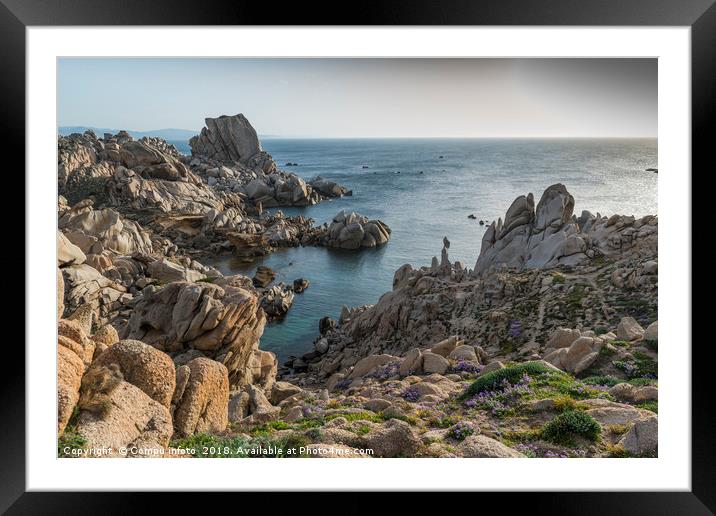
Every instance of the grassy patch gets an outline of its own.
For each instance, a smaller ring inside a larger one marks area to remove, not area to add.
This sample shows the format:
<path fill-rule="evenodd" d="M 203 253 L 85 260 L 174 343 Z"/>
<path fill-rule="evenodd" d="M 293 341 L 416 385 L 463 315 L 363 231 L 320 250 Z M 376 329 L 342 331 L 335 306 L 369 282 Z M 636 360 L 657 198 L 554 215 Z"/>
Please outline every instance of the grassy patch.
<path fill-rule="evenodd" d="M 608 357 L 616 355 L 619 352 L 615 349 L 607 346 L 603 346 L 599 351 L 599 355 L 602 356 Z"/>
<path fill-rule="evenodd" d="M 217 277 L 205 277 L 198 279 L 197 282 L 213 283 L 219 278 Z"/>
<path fill-rule="evenodd" d="M 200 458 L 288 458 L 306 456 L 301 453 L 301 448 L 306 446 L 311 441 L 306 436 L 299 434 L 293 434 L 278 439 L 274 439 L 264 436 L 250 438 L 217 436 L 208 434 L 196 434 L 187 438 L 178 440 L 171 443 L 172 447 L 190 450 L 192 456 Z"/>
<path fill-rule="evenodd" d="M 614 424 L 606 427 L 606 430 L 611 433 L 615 435 L 622 435 L 626 433 L 630 428 L 632 426 L 625 424 Z"/>
<path fill-rule="evenodd" d="M 583 379 L 582 382 L 588 385 L 598 385 L 602 386 L 611 387 L 618 384 L 618 383 L 622 383 L 622 380 L 610 375 L 599 375 L 597 376 L 591 376 Z"/>
<path fill-rule="evenodd" d="M 75 457 L 80 456 L 72 453 L 75 451 L 83 450 L 87 442 L 85 438 L 76 432 L 76 427 L 67 427 L 63 435 L 59 437 L 57 445 L 58 447 L 58 458 L 62 458 Z"/>
<path fill-rule="evenodd" d="M 615 346 L 624 348 L 628 348 L 632 345 L 629 341 L 623 340 L 614 340 L 610 342 L 612 343 L 611 344 Z"/>
<path fill-rule="evenodd" d="M 544 439 L 556 444 L 567 445 L 573 445 L 574 441 L 576 437 L 581 437 L 593 442 L 597 440 L 601 433 L 601 427 L 595 419 L 587 413 L 578 411 L 566 411 L 556 416 L 542 428 L 541 434 Z"/>
<path fill-rule="evenodd" d="M 658 401 L 648 401 L 635 405 L 639 408 L 647 410 L 658 414 Z"/>
<path fill-rule="evenodd" d="M 531 361 L 487 373 L 476 379 L 468 388 L 463 396 L 464 398 L 476 395 L 482 392 L 497 389 L 504 380 L 506 380 L 511 383 L 515 383 L 521 379 L 524 374 L 528 374 L 532 377 L 544 375 L 568 376 L 564 373 L 558 372 L 539 362 Z"/>

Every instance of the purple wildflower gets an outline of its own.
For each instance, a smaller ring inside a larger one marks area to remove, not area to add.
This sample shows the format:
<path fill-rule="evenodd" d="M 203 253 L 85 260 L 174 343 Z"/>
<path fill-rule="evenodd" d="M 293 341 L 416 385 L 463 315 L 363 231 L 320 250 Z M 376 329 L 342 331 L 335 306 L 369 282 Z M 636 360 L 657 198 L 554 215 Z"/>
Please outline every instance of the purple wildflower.
<path fill-rule="evenodd" d="M 522 328 L 521 324 L 519 320 L 512 320 L 509 327 L 508 334 L 514 339 L 519 338 L 521 334 L 522 330 Z"/>
<path fill-rule="evenodd" d="M 461 358 L 458 362 L 451 367 L 451 372 L 456 373 L 479 373 L 480 367 L 473 363 L 462 359 Z"/>
<path fill-rule="evenodd" d="M 467 421 L 461 421 L 456 424 L 449 429 L 449 435 L 455 439 L 461 441 L 470 435 L 475 434 L 475 429 L 474 425 Z"/>
<path fill-rule="evenodd" d="M 403 399 L 410 402 L 417 402 L 421 395 L 419 391 L 416 387 L 412 386 L 406 389 L 402 394 Z"/>

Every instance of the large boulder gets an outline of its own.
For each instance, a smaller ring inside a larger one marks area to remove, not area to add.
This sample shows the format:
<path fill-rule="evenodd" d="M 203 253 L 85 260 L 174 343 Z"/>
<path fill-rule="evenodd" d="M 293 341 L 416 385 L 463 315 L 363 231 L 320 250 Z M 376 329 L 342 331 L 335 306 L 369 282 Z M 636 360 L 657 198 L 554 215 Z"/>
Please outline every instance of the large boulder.
<path fill-rule="evenodd" d="M 373 450 L 375 457 L 413 457 L 422 447 L 422 442 L 412 427 L 407 423 L 398 419 L 392 419 L 368 434 L 365 439 L 365 447 Z"/>
<path fill-rule="evenodd" d="M 177 373 L 176 390 L 172 401 L 175 433 L 180 437 L 184 437 L 197 433 L 216 433 L 224 431 L 228 424 L 229 382 L 227 369 L 223 364 L 207 358 L 197 358 L 178 368 Z"/>
<path fill-rule="evenodd" d="M 216 118 L 205 118 L 205 126 L 201 131 L 199 135 L 191 138 L 189 142 L 193 154 L 205 156 L 222 162 L 246 162 L 255 155 L 262 151 L 257 133 L 250 123 L 242 113 L 233 116 L 223 115 Z"/>
<path fill-rule="evenodd" d="M 227 366 L 231 387 L 245 385 L 252 382 L 253 376 L 250 366 L 251 357 L 258 348 L 259 339 L 263 332 L 266 319 L 255 294 L 236 283 L 228 283 L 223 286 L 204 282 L 195 283 L 175 282 L 159 288 L 150 285 L 144 289 L 122 333 L 123 338 L 140 340 L 166 352 L 176 354 L 193 349 Z"/>
<path fill-rule="evenodd" d="M 616 334 L 619 339 L 628 341 L 637 340 L 643 338 L 645 331 L 641 325 L 632 317 L 623 317 L 617 327 L 617 332 Z"/>
<path fill-rule="evenodd" d="M 103 456 L 115 457 L 138 456 L 151 456 L 165 449 L 172 435 L 172 420 L 168 408 L 154 400 L 137 387 L 125 381 L 120 381 L 119 385 L 108 394 L 108 402 L 102 406 L 103 410 L 81 410 L 76 431 L 86 440 L 85 448 L 88 450 L 111 449 L 111 453 Z"/>
<path fill-rule="evenodd" d="M 169 408 L 176 385 L 176 375 L 174 363 L 167 354 L 151 346 L 136 340 L 124 340 L 116 343 L 103 352 L 92 364 L 91 368 L 107 367 L 113 364 L 117 365 L 125 380 L 140 389 L 151 398 Z"/>
<path fill-rule="evenodd" d="M 619 442 L 626 451 L 634 455 L 642 455 L 656 452 L 658 447 L 658 417 L 654 415 L 636 421 L 630 429 Z"/>
<path fill-rule="evenodd" d="M 370 355 L 358 361 L 355 365 L 348 378 L 351 379 L 359 378 L 375 371 L 379 367 L 388 363 L 399 360 L 396 356 L 385 354 L 379 355 Z"/>
<path fill-rule="evenodd" d="M 496 440 L 483 435 L 470 435 L 458 447 L 463 457 L 476 458 L 525 458 L 523 454 L 507 446 Z"/>
<path fill-rule="evenodd" d="M 371 220 L 354 212 L 347 213 L 343 210 L 336 215 L 329 226 L 323 239 L 324 246 L 346 249 L 373 248 L 387 243 L 390 238 L 391 232 L 390 228 L 383 222 L 379 220 Z"/>

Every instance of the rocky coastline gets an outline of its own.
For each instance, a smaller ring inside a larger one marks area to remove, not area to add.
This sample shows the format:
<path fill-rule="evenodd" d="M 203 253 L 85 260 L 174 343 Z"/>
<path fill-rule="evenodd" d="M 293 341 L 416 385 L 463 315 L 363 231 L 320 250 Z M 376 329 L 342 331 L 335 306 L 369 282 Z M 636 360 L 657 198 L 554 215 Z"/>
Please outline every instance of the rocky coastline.
<path fill-rule="evenodd" d="M 536 205 L 532 194 L 516 198 L 503 217 L 488 227 L 474 268 L 450 260 L 448 239 L 430 265 L 405 264 L 395 272 L 393 288 L 371 306 L 343 307 L 339 320 L 319 319 L 314 350 L 280 365 L 274 354 L 259 348 L 266 321 L 283 318 L 310 283 L 311 277 L 275 284 L 272 270 L 259 270 L 254 278 L 227 275 L 201 262 L 225 254 L 249 261 L 285 246 L 318 246 L 362 252 L 391 243 L 388 223 L 355 213 L 339 212 L 329 224 L 318 225 L 304 216 L 288 217 L 274 207 L 307 206 L 352 193 L 345 187 L 320 176 L 309 181 L 281 169 L 261 147 L 256 131 L 243 115 L 207 118 L 200 134 L 190 140 L 191 157 L 159 138 L 134 139 L 125 132 L 99 137 L 90 132 L 58 138 L 58 456 L 82 456 L 87 450 L 112 448 L 111 456 L 201 456 L 410 457 L 624 457 L 656 455 L 658 415 L 658 218 L 573 213 L 574 199 L 561 183 L 547 188 Z M 231 450 L 222 456 L 205 450 L 216 448 Z"/>

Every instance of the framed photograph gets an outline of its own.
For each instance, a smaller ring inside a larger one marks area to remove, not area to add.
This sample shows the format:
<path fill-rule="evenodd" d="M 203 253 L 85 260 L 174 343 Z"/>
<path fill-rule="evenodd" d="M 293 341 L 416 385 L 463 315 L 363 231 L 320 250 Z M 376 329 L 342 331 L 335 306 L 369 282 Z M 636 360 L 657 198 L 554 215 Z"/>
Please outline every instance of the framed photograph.
<path fill-rule="evenodd" d="M 692 168 L 707 164 L 716 88 L 716 9 L 712 1 L 530 2 L 359 5 L 350 19 L 318 5 L 268 13 L 254 5 L 216 2 L 27 2 L 3 0 L 0 12 L 5 142 L 20 156 L 12 192 L 26 191 L 25 375 L 8 375 L 1 420 L 6 437 L 1 508 L 9 513 L 129 511 L 141 505 L 130 491 L 527 491 L 522 499 L 540 514 L 712 514 L 716 507 L 709 346 L 692 345 L 691 252 Z"/>

